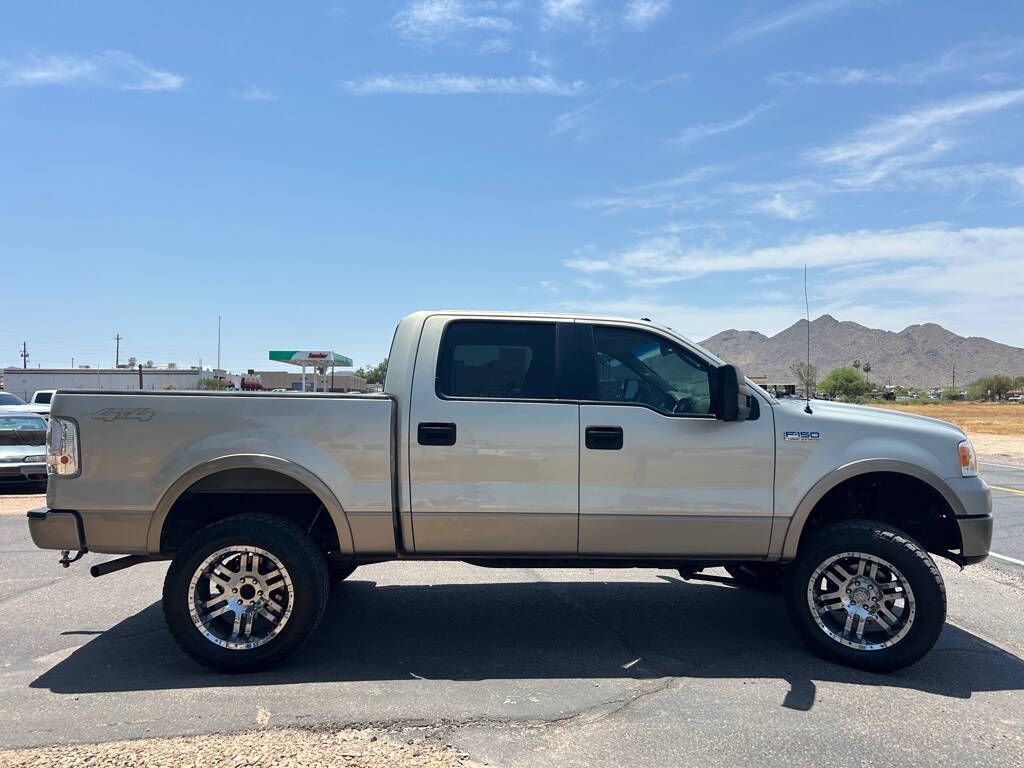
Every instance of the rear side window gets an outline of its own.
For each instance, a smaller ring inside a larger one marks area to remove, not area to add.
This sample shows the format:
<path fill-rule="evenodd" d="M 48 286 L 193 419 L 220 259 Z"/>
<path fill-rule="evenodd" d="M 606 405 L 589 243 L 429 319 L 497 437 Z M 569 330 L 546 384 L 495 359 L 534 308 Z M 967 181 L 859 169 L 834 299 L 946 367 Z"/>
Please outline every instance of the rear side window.
<path fill-rule="evenodd" d="M 34 400 L 34 404 L 50 404 L 53 393 L 49 392 L 40 392 L 35 395 Z"/>
<path fill-rule="evenodd" d="M 438 393 L 444 396 L 498 399 L 556 399 L 556 336 L 554 323 L 490 321 L 454 321 L 447 326 L 442 343 L 438 368 Z"/>

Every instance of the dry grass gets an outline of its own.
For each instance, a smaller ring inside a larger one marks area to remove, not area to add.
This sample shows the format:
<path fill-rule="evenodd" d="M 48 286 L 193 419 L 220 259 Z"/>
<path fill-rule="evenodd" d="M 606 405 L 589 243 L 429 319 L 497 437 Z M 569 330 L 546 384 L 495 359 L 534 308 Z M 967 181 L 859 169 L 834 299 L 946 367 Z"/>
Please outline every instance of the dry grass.
<path fill-rule="evenodd" d="M 913 413 L 949 421 L 967 432 L 978 453 L 983 457 L 1000 458 L 1019 463 L 1024 462 L 1024 404 L 1014 403 L 968 402 L 932 403 L 926 401 L 911 403 L 904 402 L 877 404 L 881 407 Z"/>
<path fill-rule="evenodd" d="M 24 516 L 29 510 L 41 507 L 46 506 L 46 494 L 3 493 L 0 497 L 0 516 L 10 515 L 11 516 Z M 4 489 L 0 489 L 1 494 Z"/>
<path fill-rule="evenodd" d="M 287 728 L 214 735 L 112 742 L 94 745 L 60 746 L 8 751 L 0 750 L 0 766 L 15 768 L 216 768 L 470 768 L 480 766 L 466 754 L 449 746 L 422 738 L 398 740 L 398 735 L 373 729 L 313 729 Z"/>

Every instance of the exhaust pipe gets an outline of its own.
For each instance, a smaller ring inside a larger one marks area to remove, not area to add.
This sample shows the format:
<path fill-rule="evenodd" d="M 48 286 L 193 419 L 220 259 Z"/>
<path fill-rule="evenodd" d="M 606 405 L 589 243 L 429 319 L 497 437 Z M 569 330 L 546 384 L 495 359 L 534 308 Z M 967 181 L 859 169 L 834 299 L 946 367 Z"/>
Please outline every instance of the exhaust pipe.
<path fill-rule="evenodd" d="M 97 564 L 90 567 L 90 574 L 94 577 L 98 577 L 131 567 L 141 563 L 150 561 L 152 558 L 145 555 L 130 555 L 109 561 Z"/>

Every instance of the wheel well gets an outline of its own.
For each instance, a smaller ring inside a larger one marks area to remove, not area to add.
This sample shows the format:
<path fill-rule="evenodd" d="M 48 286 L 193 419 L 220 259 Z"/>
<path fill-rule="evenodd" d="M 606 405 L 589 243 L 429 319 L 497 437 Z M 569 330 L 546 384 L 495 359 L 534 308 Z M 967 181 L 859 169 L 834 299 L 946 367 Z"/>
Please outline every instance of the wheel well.
<path fill-rule="evenodd" d="M 176 499 L 163 523 L 160 539 L 160 554 L 173 554 L 196 532 L 213 522 L 242 513 L 256 512 L 274 515 L 291 520 L 307 531 L 325 554 L 336 553 L 340 549 L 338 533 L 332 518 L 317 495 L 302 483 L 283 473 L 264 469 L 228 469 L 206 476 L 192 485 Z"/>
<path fill-rule="evenodd" d="M 872 472 L 849 478 L 828 491 L 817 503 L 811 512 L 801 532 L 800 545 L 812 534 L 826 525 L 846 520 L 867 519 L 886 523 L 907 533 L 929 552 L 957 560 L 953 550 L 960 550 L 962 544 L 959 529 L 952 509 L 941 493 L 924 481 L 909 475 L 893 472 Z"/>

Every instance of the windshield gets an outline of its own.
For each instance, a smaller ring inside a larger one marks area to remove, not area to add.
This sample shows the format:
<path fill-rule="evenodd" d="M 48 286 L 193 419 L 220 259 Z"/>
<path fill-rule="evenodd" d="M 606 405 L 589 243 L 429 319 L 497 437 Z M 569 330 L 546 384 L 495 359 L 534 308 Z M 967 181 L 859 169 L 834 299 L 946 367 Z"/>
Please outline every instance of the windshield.
<path fill-rule="evenodd" d="M 29 415 L 6 415 L 0 414 L 0 431 L 46 431 L 47 428 L 46 423 L 41 417 Z"/>
<path fill-rule="evenodd" d="M 8 405 L 25 405 L 25 402 L 16 396 L 10 393 L 0 392 L 0 406 Z"/>

